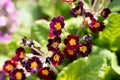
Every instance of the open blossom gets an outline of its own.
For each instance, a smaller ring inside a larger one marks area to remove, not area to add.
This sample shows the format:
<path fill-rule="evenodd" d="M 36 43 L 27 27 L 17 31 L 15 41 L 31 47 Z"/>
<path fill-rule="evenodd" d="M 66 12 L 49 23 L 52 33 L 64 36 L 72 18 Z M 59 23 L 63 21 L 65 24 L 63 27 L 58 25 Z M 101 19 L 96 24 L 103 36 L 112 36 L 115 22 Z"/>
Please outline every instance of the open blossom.
<path fill-rule="evenodd" d="M 76 54 L 76 48 L 72 47 L 67 47 L 65 48 L 64 49 L 64 53 L 65 57 L 66 57 L 72 60 L 76 59 L 77 55 Z"/>
<path fill-rule="evenodd" d="M 28 72 L 32 72 L 33 73 L 38 72 L 36 71 L 42 67 L 42 64 L 39 58 L 37 57 L 33 57 L 29 59 L 26 61 L 26 69 Z"/>
<path fill-rule="evenodd" d="M 9 42 L 11 39 L 11 35 L 16 28 L 18 24 L 17 19 L 17 13 L 15 9 L 15 7 L 12 1 L 10 0 L 4 0 L 0 1 L 0 42 Z"/>
<path fill-rule="evenodd" d="M 62 53 L 58 50 L 57 52 L 54 52 L 50 58 L 51 63 L 55 66 L 62 64 L 62 63 L 64 59 L 64 57 Z"/>
<path fill-rule="evenodd" d="M 52 31 L 54 35 L 59 36 L 60 35 L 62 31 L 61 30 L 64 26 L 65 25 L 64 21 L 64 17 L 62 16 L 58 16 L 53 18 L 51 23 L 50 24 L 50 31 Z"/>
<path fill-rule="evenodd" d="M 26 76 L 23 69 L 18 69 L 16 68 L 12 70 L 9 75 L 10 75 L 10 80 L 25 80 L 26 78 Z"/>
<path fill-rule="evenodd" d="M 26 55 L 24 48 L 20 47 L 18 48 L 17 48 L 15 52 L 16 52 L 16 56 L 13 58 L 16 59 L 18 61 L 19 61 L 23 60 Z"/>
<path fill-rule="evenodd" d="M 76 7 L 71 9 L 70 12 L 71 16 L 76 17 L 79 15 L 81 16 L 82 15 L 85 13 L 85 9 L 84 11 L 83 5 L 84 5 L 82 1 L 79 1 L 77 6 Z"/>
<path fill-rule="evenodd" d="M 54 37 L 54 39 L 48 39 L 48 43 L 49 42 L 47 46 L 49 51 L 51 51 L 55 52 L 55 51 L 59 50 L 59 45 L 61 41 L 61 38 L 59 37 Z"/>
<path fill-rule="evenodd" d="M 64 44 L 69 47 L 73 46 L 74 47 L 79 43 L 79 39 L 78 36 L 72 35 L 68 35 L 67 38 L 64 39 Z"/>
<path fill-rule="evenodd" d="M 15 61 L 9 60 L 7 60 L 3 66 L 3 71 L 6 73 L 8 73 L 13 70 L 16 66 L 17 65 L 13 62 Z"/>
<path fill-rule="evenodd" d="M 97 32 L 102 31 L 105 27 L 104 23 L 102 22 L 96 21 L 94 22 L 93 22 L 90 24 L 89 25 L 90 30 L 93 32 Z"/>
<path fill-rule="evenodd" d="M 104 23 L 97 20 L 94 15 L 89 12 L 86 12 L 84 16 L 84 23 L 88 25 L 89 25 L 90 30 L 95 33 L 96 32 L 102 31 L 105 27 Z"/>
<path fill-rule="evenodd" d="M 101 13 L 101 15 L 102 17 L 107 18 L 108 16 L 111 12 L 109 8 L 104 8 Z"/>
<path fill-rule="evenodd" d="M 76 53 L 79 55 L 81 55 L 83 57 L 89 56 L 87 55 L 91 53 L 92 45 L 90 44 L 83 44 L 85 43 L 81 44 L 78 45 Z"/>
<path fill-rule="evenodd" d="M 50 67 L 42 67 L 44 68 L 40 68 L 38 71 L 38 76 L 40 79 L 53 80 L 51 79 L 54 75 L 54 72 L 50 70 Z"/>

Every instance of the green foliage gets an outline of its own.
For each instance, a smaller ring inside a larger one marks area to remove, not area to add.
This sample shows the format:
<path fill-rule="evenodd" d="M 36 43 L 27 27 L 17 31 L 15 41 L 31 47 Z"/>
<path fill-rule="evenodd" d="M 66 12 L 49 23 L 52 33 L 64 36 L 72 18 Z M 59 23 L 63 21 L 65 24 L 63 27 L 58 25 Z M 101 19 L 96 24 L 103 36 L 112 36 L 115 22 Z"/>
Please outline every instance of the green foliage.
<path fill-rule="evenodd" d="M 46 18 L 53 18 L 55 16 L 60 15 L 65 17 L 65 19 L 66 19 L 70 18 L 69 9 L 70 11 L 69 6 L 67 3 L 64 3 L 60 0 L 39 0 L 39 6 L 41 10 L 42 14 L 47 15 L 45 16 L 49 16 Z"/>
<path fill-rule="evenodd" d="M 32 25 L 34 26 L 31 28 L 31 33 L 32 39 L 36 40 L 41 46 L 41 50 L 45 51 L 43 52 L 47 51 L 48 53 L 47 48 L 46 46 L 48 42 L 48 37 L 49 27 L 49 23 L 47 21 L 43 20 L 39 20 L 35 22 L 36 23 Z"/>
<path fill-rule="evenodd" d="M 119 72 L 120 70 L 119 69 L 120 67 L 118 66 L 117 61 L 115 54 L 110 52 L 109 50 L 102 48 L 96 47 L 98 46 L 93 46 L 93 49 L 91 55 L 90 54 L 88 58 L 80 58 L 77 60 L 76 60 L 63 69 L 58 75 L 57 80 L 110 80 L 116 77 L 118 78 Z"/>
<path fill-rule="evenodd" d="M 120 23 L 120 14 L 114 13 L 113 13 L 106 19 L 108 20 L 105 20 L 106 27 L 103 31 L 99 33 L 99 38 L 95 40 L 93 40 L 93 44 L 94 43 L 102 47 L 105 47 L 114 51 L 117 51 L 120 47 L 119 43 L 120 45 L 119 41 L 120 43 L 120 27 L 119 29 L 120 25 L 119 27 Z"/>
<path fill-rule="evenodd" d="M 18 17 L 20 25 L 20 27 L 25 27 L 30 28 L 33 22 L 34 21 L 38 19 L 39 19 L 39 18 L 41 15 L 40 10 L 38 6 L 37 2 L 32 2 L 22 1 L 18 1 L 17 4 L 17 6 L 19 14 L 18 13 L 19 16 Z M 38 15 L 38 13 L 39 13 L 39 14 Z"/>
<path fill-rule="evenodd" d="M 100 56 L 90 56 L 92 57 L 85 58 L 81 58 L 75 61 L 63 69 L 60 73 L 61 74 L 58 74 L 57 80 L 102 80 L 102 79 L 105 75 L 105 70 L 104 70 L 106 66 L 106 62 L 104 58 Z"/>
<path fill-rule="evenodd" d="M 39 0 L 39 3 L 38 3 L 42 13 L 52 18 L 55 14 L 55 7 L 54 2 L 55 4 L 54 0 Z"/>
<path fill-rule="evenodd" d="M 78 17 L 76 18 L 71 18 L 65 21 L 65 27 L 70 33 L 71 34 L 77 35 L 76 34 L 77 32 L 80 27 L 83 20 L 83 18 L 82 17 Z M 80 31 L 79 36 L 82 36 L 84 33 L 83 28 L 81 28 Z M 67 31 L 66 30 L 66 32 L 67 32 Z"/>
<path fill-rule="evenodd" d="M 114 0 L 107 6 L 113 11 L 120 11 L 120 0 Z"/>

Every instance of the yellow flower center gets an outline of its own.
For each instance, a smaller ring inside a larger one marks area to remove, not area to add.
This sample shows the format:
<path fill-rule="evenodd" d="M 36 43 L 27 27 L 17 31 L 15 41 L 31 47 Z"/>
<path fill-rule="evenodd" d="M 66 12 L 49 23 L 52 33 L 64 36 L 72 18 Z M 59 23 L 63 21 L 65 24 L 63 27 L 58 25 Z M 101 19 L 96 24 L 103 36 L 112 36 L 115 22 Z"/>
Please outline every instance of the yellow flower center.
<path fill-rule="evenodd" d="M 75 13 L 80 14 L 81 13 L 81 9 L 79 9 L 75 11 L 77 12 Z"/>
<path fill-rule="evenodd" d="M 20 53 L 20 58 L 24 58 L 25 56 L 25 52 L 23 51 L 21 52 Z"/>
<path fill-rule="evenodd" d="M 98 22 L 96 22 L 93 26 L 93 27 L 98 28 L 100 27 L 100 23 Z"/>
<path fill-rule="evenodd" d="M 47 76 L 49 73 L 49 71 L 47 70 L 42 70 L 42 74 Z"/>
<path fill-rule="evenodd" d="M 57 48 L 58 44 L 57 42 L 53 42 L 52 45 L 53 48 Z"/>
<path fill-rule="evenodd" d="M 61 29 L 61 25 L 60 22 L 57 22 L 55 25 L 56 30 L 60 30 Z"/>
<path fill-rule="evenodd" d="M 37 61 L 36 63 L 35 61 L 31 63 L 31 68 L 37 68 L 38 66 Z"/>
<path fill-rule="evenodd" d="M 105 16 L 106 12 L 104 11 L 102 11 L 101 15 L 104 16 Z"/>
<path fill-rule="evenodd" d="M 85 53 L 87 51 L 87 47 L 86 46 L 82 46 L 78 49 L 82 52 Z"/>
<path fill-rule="evenodd" d="M 22 76 L 22 73 L 21 72 L 17 72 L 15 75 L 17 79 L 17 80 L 21 80 Z"/>
<path fill-rule="evenodd" d="M 7 70 L 9 71 L 13 69 L 14 67 L 10 64 L 9 63 L 6 67 Z"/>
<path fill-rule="evenodd" d="M 68 53 L 71 55 L 75 54 L 74 53 L 74 51 L 72 50 L 68 50 Z"/>
<path fill-rule="evenodd" d="M 91 17 L 87 17 L 86 16 L 85 21 L 86 24 L 90 24 L 92 22 L 90 18 Z"/>
<path fill-rule="evenodd" d="M 75 39 L 71 39 L 69 42 L 71 46 L 76 45 L 76 40 Z"/>
<path fill-rule="evenodd" d="M 53 58 L 54 61 L 59 61 L 60 57 L 58 54 L 55 54 Z"/>

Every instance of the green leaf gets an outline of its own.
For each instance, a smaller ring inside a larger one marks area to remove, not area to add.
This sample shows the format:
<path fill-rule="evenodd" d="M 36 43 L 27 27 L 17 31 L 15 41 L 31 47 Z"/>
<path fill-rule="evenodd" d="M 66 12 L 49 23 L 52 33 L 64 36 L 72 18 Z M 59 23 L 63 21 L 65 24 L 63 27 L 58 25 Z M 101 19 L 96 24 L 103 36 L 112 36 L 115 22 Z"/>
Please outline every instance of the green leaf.
<path fill-rule="evenodd" d="M 73 18 L 66 20 L 65 21 L 65 27 L 70 33 L 71 34 L 76 34 L 78 30 L 81 26 L 80 26 L 83 20 L 83 18 L 81 17 L 76 17 L 78 18 Z M 79 36 L 82 36 L 84 34 L 82 28 L 80 30 Z"/>
<path fill-rule="evenodd" d="M 105 68 L 107 64 L 106 65 L 106 60 L 102 57 L 101 56 L 97 56 L 93 55 L 94 56 L 91 56 L 87 58 L 81 58 L 73 62 L 62 70 L 58 75 L 57 78 L 57 80 L 102 80 L 102 79 L 105 75 Z"/>
<path fill-rule="evenodd" d="M 55 4 L 54 0 L 39 0 L 39 5 L 42 13 L 52 18 L 55 14 Z"/>
<path fill-rule="evenodd" d="M 120 11 L 120 0 L 113 0 L 108 6 L 111 10 L 112 11 Z"/>
<path fill-rule="evenodd" d="M 120 75 L 120 66 L 118 64 L 117 60 L 117 56 L 115 54 L 111 54 L 113 55 L 112 60 L 112 67 L 115 72 Z"/>
<path fill-rule="evenodd" d="M 99 37 L 96 41 L 94 40 L 93 42 L 98 45 L 102 47 L 104 47 L 112 50 L 113 51 L 117 51 L 120 47 L 119 43 L 120 45 L 120 25 L 119 27 L 120 23 L 120 14 L 114 13 L 113 13 L 106 19 L 108 20 L 105 20 L 106 27 L 105 28 L 102 32 L 99 33 Z"/>
<path fill-rule="evenodd" d="M 112 56 L 113 58 L 112 52 L 104 48 L 101 48 L 97 46 L 93 46 L 92 49 L 92 53 L 89 55 L 97 55 L 103 57 L 107 60 L 107 65 L 111 66 L 112 60 Z"/>
<path fill-rule="evenodd" d="M 22 1 L 17 1 L 17 5 L 18 11 L 19 12 L 18 16 L 20 27 L 27 27 L 29 30 L 29 26 L 30 28 L 33 22 L 34 21 L 38 19 L 41 15 L 40 10 L 38 7 L 38 6 L 37 2 L 33 1 L 35 2 L 25 1 L 24 1 L 20 0 Z"/>
<path fill-rule="evenodd" d="M 43 52 L 47 51 L 47 47 L 46 46 L 48 42 L 48 37 L 49 27 L 49 23 L 47 21 L 43 20 L 38 20 L 40 21 L 37 21 L 34 23 L 32 28 L 31 29 L 31 35 L 32 39 L 33 39 L 38 42 L 41 46 L 41 50 L 45 51 Z"/>
<path fill-rule="evenodd" d="M 36 75 L 38 74 L 32 74 L 25 79 L 27 80 L 40 80 L 38 76 Z"/>

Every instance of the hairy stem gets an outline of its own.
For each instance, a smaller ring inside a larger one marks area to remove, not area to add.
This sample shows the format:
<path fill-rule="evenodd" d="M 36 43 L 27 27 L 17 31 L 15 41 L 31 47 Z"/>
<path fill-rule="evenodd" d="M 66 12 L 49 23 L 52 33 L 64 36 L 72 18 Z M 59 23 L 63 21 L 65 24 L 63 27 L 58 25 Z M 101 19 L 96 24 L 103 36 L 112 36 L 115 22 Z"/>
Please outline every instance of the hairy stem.
<path fill-rule="evenodd" d="M 55 68 L 55 65 L 54 67 L 49 59 L 49 64 L 50 62 L 49 66 L 53 71 L 56 75 L 59 71 Z"/>
<path fill-rule="evenodd" d="M 94 0 L 94 2 L 92 8 L 93 13 L 95 13 L 97 8 L 99 7 L 97 7 L 100 2 L 100 0 Z"/>
<path fill-rule="evenodd" d="M 83 21 L 80 26 L 76 34 L 78 36 L 80 32 L 81 29 L 85 27 L 84 21 Z"/>

